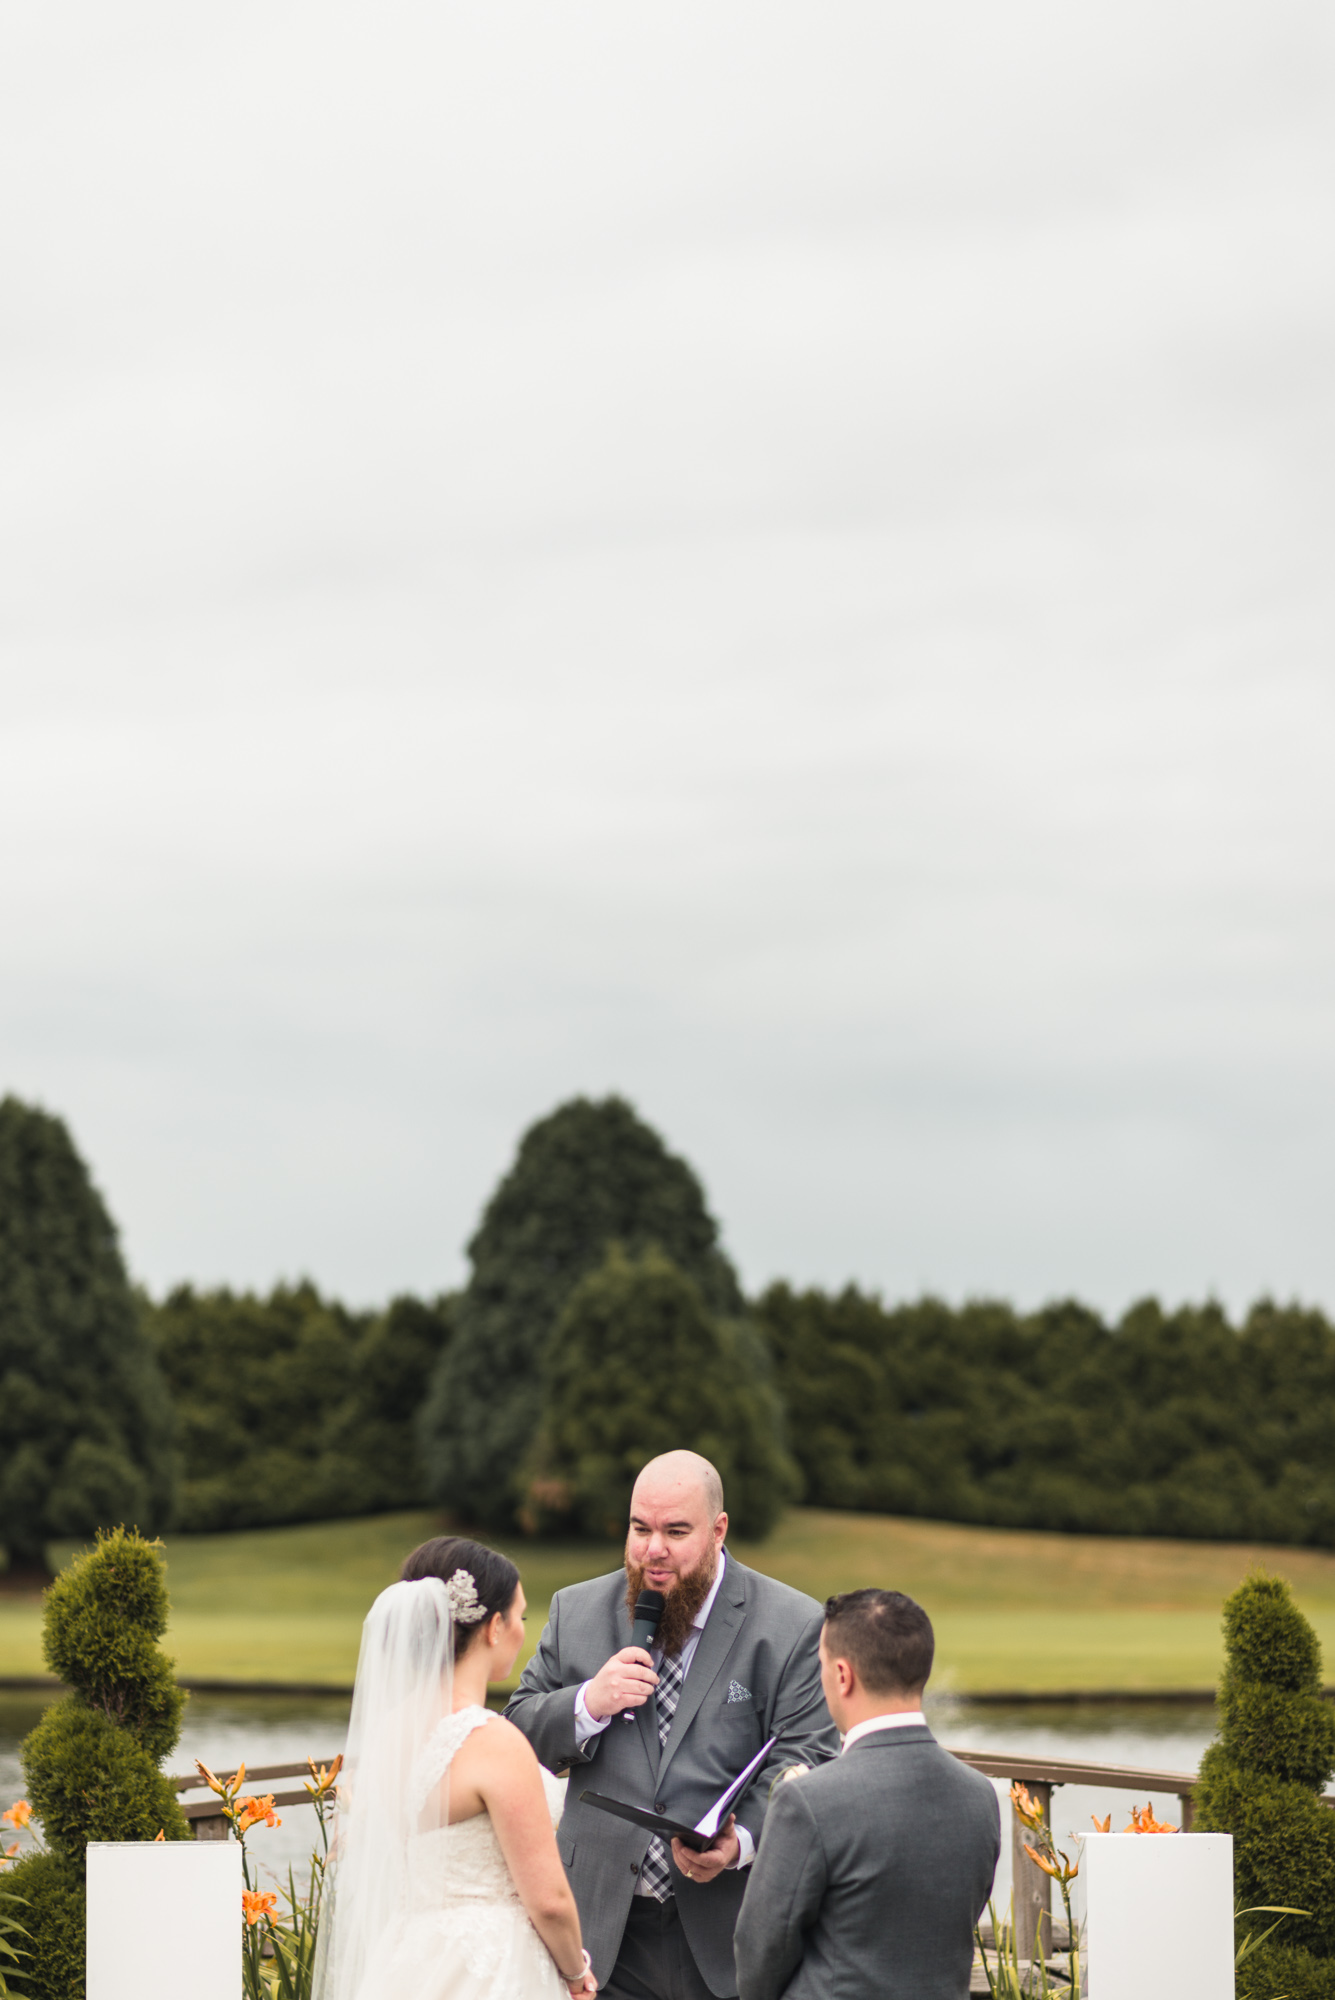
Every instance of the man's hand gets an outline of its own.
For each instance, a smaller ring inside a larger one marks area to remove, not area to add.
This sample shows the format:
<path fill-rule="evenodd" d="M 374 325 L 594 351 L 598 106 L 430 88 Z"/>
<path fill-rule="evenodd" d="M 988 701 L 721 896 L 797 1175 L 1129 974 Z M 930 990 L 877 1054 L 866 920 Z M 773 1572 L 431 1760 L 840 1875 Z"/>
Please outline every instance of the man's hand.
<path fill-rule="evenodd" d="M 640 1647 L 626 1647 L 610 1658 L 587 1685 L 584 1697 L 585 1705 L 592 1720 L 600 1722 L 614 1714 L 643 1705 L 658 1684 L 649 1653 Z"/>
<path fill-rule="evenodd" d="M 735 1865 L 740 1855 L 740 1843 L 735 1831 L 735 1815 L 730 1815 L 724 1827 L 707 1848 L 699 1851 L 685 1846 L 678 1838 L 670 1843 L 673 1860 L 680 1871 L 695 1882 L 709 1882 L 726 1869 Z"/>

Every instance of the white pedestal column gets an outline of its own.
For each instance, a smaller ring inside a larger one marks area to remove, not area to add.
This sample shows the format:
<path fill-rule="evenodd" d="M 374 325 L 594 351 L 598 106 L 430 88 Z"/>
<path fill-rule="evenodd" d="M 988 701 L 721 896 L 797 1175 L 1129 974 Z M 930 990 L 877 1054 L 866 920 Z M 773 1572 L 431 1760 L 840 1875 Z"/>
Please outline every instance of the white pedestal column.
<path fill-rule="evenodd" d="M 87 2000 L 202 2000 L 237 2000 L 241 1989 L 242 1873 L 239 1844 L 191 1841 L 164 1843 L 90 1843 L 87 1850 Z"/>
<path fill-rule="evenodd" d="M 1086 1834 L 1081 1837 L 1081 1873 L 1084 1889 L 1089 2000 L 1143 2000 L 1147 1993 L 1191 1995 L 1191 2000 L 1234 2000 L 1234 1965 L 1232 1839 L 1226 1834 Z"/>

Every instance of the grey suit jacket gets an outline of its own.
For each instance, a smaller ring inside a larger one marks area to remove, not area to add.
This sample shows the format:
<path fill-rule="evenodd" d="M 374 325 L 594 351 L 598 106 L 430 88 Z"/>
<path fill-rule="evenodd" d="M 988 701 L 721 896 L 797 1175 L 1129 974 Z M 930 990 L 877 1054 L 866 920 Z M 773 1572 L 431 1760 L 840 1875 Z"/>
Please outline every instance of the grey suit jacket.
<path fill-rule="evenodd" d="M 860 1737 L 840 1759 L 776 1789 L 736 1931 L 736 1959 L 742 2000 L 966 2000 L 974 1948 L 973 1927 L 990 1893 L 1001 1842 L 998 1800 L 990 1782 L 942 1749 L 925 1725 L 910 1725 Z"/>
<path fill-rule="evenodd" d="M 540 1644 L 505 1712 L 551 1769 L 572 1767 L 558 1843 L 577 1901 L 585 1940 L 600 1985 L 610 1977 L 650 1835 L 582 1801 L 585 1790 L 599 1791 L 693 1824 L 772 1734 L 782 1738 L 735 1808 L 737 1817 L 758 1844 L 771 1784 L 779 1768 L 796 1763 L 815 1765 L 836 1755 L 838 1740 L 821 1692 L 817 1648 L 822 1613 L 813 1599 L 741 1565 L 729 1554 L 722 1583 L 685 1678 L 668 1740 L 660 1753 L 653 1700 L 577 1747 L 573 1706 L 579 1687 L 631 1639 L 623 1571 L 571 1587 L 556 1594 Z M 673 1884 L 683 1930 L 704 1981 L 720 2000 L 737 1993 L 731 1941 L 749 1870 L 725 1872 L 709 1884 L 694 1884 L 673 1870 Z"/>

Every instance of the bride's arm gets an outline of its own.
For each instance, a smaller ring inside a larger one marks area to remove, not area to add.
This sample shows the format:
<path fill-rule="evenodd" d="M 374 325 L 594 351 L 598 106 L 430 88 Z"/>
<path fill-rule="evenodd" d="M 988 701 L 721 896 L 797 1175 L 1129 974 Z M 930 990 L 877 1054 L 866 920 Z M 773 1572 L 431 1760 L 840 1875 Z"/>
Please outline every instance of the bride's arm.
<path fill-rule="evenodd" d="M 592 1978 L 582 1979 L 583 1949 L 578 1912 L 558 1851 L 536 1755 L 515 1726 L 499 1719 L 473 1740 L 483 1752 L 473 1774 L 479 1795 L 487 1809 L 515 1887 L 527 1913 L 567 1983 L 575 1992 L 596 1990 Z"/>

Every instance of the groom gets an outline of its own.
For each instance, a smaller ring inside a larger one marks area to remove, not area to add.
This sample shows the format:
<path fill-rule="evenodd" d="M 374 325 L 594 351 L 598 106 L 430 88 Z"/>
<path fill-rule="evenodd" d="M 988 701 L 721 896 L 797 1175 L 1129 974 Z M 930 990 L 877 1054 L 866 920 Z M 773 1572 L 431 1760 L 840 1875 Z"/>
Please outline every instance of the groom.
<path fill-rule="evenodd" d="M 792 1764 L 817 1765 L 835 1756 L 840 1745 L 822 1695 L 818 1655 L 821 1612 L 814 1600 L 743 1566 L 724 1550 L 727 1522 L 720 1476 L 707 1459 L 676 1450 L 645 1465 L 633 1489 L 624 1570 L 557 1592 L 538 1648 L 506 1710 L 546 1766 L 571 1770 L 558 1844 L 578 1902 L 583 1933 L 602 1992 L 610 2000 L 724 2000 L 737 1994 L 732 1935 L 777 1771 Z M 781 1737 L 711 1847 L 700 1853 L 648 1833 L 583 1801 L 585 1790 L 599 1791 L 692 1825 L 773 1734 Z M 629 1645 L 633 1601 L 644 1587 L 661 1593 L 665 1602 L 653 1653 Z"/>
<path fill-rule="evenodd" d="M 885 2000 L 958 2000 L 969 1991 L 976 1922 L 991 1891 L 1000 1845 L 998 1801 L 992 1784 L 938 1746 L 921 1710 L 935 1643 L 928 1615 L 909 1598 L 895 1591 L 864 1589 L 829 1598 L 820 1643 L 822 1678 L 829 1709 L 844 1738 L 839 1759 L 778 1788 L 768 1814 L 764 1843 L 749 1882 L 735 1942 L 742 2000 Z"/>

